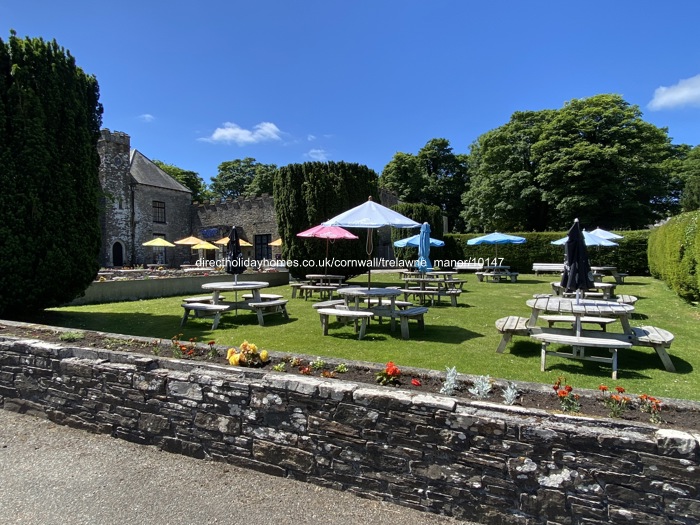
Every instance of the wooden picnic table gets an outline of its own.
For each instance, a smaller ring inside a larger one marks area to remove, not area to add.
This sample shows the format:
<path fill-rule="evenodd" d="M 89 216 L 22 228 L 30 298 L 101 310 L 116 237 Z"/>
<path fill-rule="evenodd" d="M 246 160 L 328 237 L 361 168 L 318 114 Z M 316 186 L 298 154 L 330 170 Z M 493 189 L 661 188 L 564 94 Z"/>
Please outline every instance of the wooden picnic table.
<path fill-rule="evenodd" d="M 613 266 L 592 266 L 591 269 L 592 272 L 600 274 L 610 274 L 614 279 L 617 284 L 624 284 L 624 279 L 628 274 L 618 272 L 617 267 Z"/>

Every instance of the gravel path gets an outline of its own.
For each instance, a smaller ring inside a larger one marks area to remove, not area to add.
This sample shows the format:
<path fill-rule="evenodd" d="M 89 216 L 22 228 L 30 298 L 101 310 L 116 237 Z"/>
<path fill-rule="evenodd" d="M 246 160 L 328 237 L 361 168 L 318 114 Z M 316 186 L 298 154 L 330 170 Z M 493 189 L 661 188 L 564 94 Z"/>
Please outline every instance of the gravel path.
<path fill-rule="evenodd" d="M 212 524 L 216 523 L 258 525 L 301 524 L 384 525 L 399 523 L 429 525 L 470 524 L 466 522 L 420 512 L 395 505 L 371 500 L 301 482 L 272 476 L 219 463 L 205 461 L 163 452 L 154 447 L 138 445 L 103 435 L 98 435 L 57 425 L 47 420 L 0 409 L 0 524 L 66 525 L 97 524 L 141 525 Z"/>

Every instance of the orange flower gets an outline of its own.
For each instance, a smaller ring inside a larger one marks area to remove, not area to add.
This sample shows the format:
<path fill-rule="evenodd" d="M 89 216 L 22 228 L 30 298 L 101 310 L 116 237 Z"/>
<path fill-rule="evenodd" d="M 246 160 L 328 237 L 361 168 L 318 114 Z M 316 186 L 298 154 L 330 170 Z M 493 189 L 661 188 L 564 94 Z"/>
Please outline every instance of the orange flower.
<path fill-rule="evenodd" d="M 601 384 L 598 388 L 600 391 L 604 392 L 608 391 L 608 387 L 605 385 Z"/>
<path fill-rule="evenodd" d="M 625 391 L 625 389 L 624 388 L 620 386 L 616 386 L 615 389 L 618 393 L 624 393 Z"/>
<path fill-rule="evenodd" d="M 568 396 L 569 392 L 568 392 L 565 390 L 559 390 L 557 393 L 557 394 L 560 398 L 564 398 Z"/>

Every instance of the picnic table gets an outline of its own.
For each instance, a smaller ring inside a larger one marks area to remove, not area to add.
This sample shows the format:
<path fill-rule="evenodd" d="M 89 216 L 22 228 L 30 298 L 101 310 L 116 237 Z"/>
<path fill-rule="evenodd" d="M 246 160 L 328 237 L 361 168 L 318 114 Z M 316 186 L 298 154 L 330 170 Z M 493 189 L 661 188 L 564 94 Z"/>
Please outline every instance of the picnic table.
<path fill-rule="evenodd" d="M 612 276 L 617 284 L 624 284 L 624 278 L 628 275 L 625 273 L 619 273 L 616 266 L 592 266 L 591 271 L 602 276 L 608 274 Z"/>
<path fill-rule="evenodd" d="M 207 283 L 202 285 L 203 290 L 212 292 L 212 295 L 183 301 L 182 305 L 184 312 L 181 327 L 186 321 L 191 311 L 198 315 L 214 315 L 213 329 L 217 328 L 221 314 L 233 310 L 236 316 L 239 309 L 253 311 L 257 314 L 259 326 L 264 326 L 264 316 L 281 313 L 285 318 L 289 318 L 285 307 L 288 301 L 280 296 L 267 295 L 263 296 L 260 290 L 269 286 L 269 282 L 255 281 L 226 281 Z M 228 302 L 222 300 L 220 292 L 234 292 L 234 301 Z M 242 301 L 238 300 L 238 291 L 246 291 L 251 293 L 245 295 Z"/>
<path fill-rule="evenodd" d="M 439 304 L 441 297 L 445 296 L 450 297 L 452 306 L 457 306 L 457 297 L 461 294 L 464 281 L 453 277 L 458 273 L 454 271 L 433 271 L 429 272 L 404 272 L 401 277 L 405 284 L 405 288 L 401 290 L 404 294 L 405 301 L 411 296 L 418 297 L 421 303 L 424 304 L 427 298 L 431 298 L 431 303 L 436 297 Z M 410 285 L 415 283 L 415 287 Z"/>
<path fill-rule="evenodd" d="M 488 281 L 494 282 L 494 283 L 509 279 L 512 282 L 516 282 L 519 273 L 510 271 L 510 266 L 500 265 L 488 265 L 483 267 L 483 271 L 476 272 L 476 275 L 479 282 Z"/>
<path fill-rule="evenodd" d="M 555 297 L 539 297 L 528 300 L 526 304 L 531 308 L 531 314 L 526 323 L 526 329 L 529 336 L 542 343 L 541 350 L 541 370 L 545 371 L 547 355 L 608 363 L 612 364 L 612 377 L 617 380 L 618 362 L 618 350 L 638 346 L 649 346 L 653 347 L 667 371 L 676 371 L 666 350 L 673 339 L 673 335 L 662 329 L 650 326 L 638 327 L 631 327 L 629 318 L 635 306 L 617 302 L 598 300 Z M 548 322 L 557 321 L 570 323 L 572 328 L 537 327 L 537 321 L 542 313 L 553 313 L 558 315 L 548 316 Z M 622 328 L 622 333 L 612 333 L 605 331 L 606 318 L 618 319 Z M 587 354 L 589 348 L 607 348 L 611 353 L 611 357 L 603 357 Z M 547 350 L 551 343 L 572 346 L 571 352 Z M 584 329 L 583 324 L 599 323 L 604 330 L 594 330 Z M 523 329 L 522 324 L 515 329 Z"/>

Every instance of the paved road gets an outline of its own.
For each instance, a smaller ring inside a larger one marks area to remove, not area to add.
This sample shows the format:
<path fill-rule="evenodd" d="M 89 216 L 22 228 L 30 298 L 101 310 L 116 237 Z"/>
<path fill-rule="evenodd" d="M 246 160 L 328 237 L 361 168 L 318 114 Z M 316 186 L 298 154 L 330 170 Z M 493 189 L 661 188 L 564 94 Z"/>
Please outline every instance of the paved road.
<path fill-rule="evenodd" d="M 198 460 L 161 451 L 154 447 L 137 445 L 125 441 L 57 425 L 49 421 L 0 409 L 0 524 L 73 525 L 148 524 L 169 525 L 242 524 L 251 525 L 310 524 L 379 525 L 400 523 L 422 525 L 470 525 L 465 522 L 416 511 L 395 505 L 371 500 L 301 482 L 276 477 L 219 463 Z"/>

